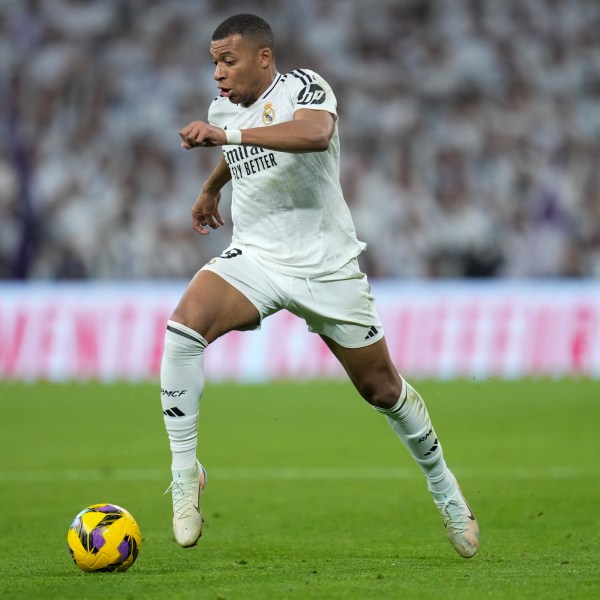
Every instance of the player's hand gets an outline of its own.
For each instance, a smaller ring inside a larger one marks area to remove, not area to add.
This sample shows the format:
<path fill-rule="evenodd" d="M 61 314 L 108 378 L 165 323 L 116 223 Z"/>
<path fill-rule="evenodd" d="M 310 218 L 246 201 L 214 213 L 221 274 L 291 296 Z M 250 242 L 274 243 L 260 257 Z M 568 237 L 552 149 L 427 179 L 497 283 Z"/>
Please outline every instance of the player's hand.
<path fill-rule="evenodd" d="M 182 142 L 181 146 L 186 149 L 198 147 L 210 147 L 224 145 L 227 139 L 225 131 L 221 128 L 215 127 L 201 121 L 194 121 L 182 128 L 179 132 Z"/>
<path fill-rule="evenodd" d="M 209 233 L 207 226 L 213 229 L 217 229 L 221 226 L 225 224 L 223 219 L 219 213 L 218 206 L 221 196 L 220 192 L 215 193 L 202 190 L 199 195 L 192 209 L 192 223 L 195 230 L 202 235 L 208 235 Z"/>

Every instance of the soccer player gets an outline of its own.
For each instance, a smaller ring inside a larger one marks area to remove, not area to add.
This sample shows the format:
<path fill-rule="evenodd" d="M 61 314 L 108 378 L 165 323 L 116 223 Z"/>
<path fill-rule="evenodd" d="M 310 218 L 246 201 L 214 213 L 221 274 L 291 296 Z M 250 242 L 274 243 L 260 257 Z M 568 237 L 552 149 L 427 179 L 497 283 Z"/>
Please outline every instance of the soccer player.
<path fill-rule="evenodd" d="M 445 460 L 422 397 L 399 375 L 390 358 L 382 328 L 366 276 L 361 272 L 356 258 L 366 245 L 359 241 L 339 183 L 339 146 L 336 98 L 327 81 L 309 69 L 297 69 L 281 75 L 276 68 L 274 35 L 269 25 L 260 17 L 243 13 L 224 20 L 213 33 L 210 49 L 220 94 L 209 107 L 208 122 L 194 121 L 179 130 L 183 148 L 223 146 L 223 155 L 202 188 L 192 210 L 193 227 L 203 236 L 225 224 L 219 212 L 220 190 L 231 180 L 233 189 L 232 202 L 233 238 L 230 246 L 196 273 L 168 322 L 161 368 L 161 393 L 164 418 L 172 452 L 173 527 L 176 540 L 183 548 L 195 545 L 202 532 L 200 497 L 206 482 L 206 472 L 196 457 L 199 401 L 204 389 L 203 352 L 211 342 L 230 331 L 258 328 L 263 319 L 283 308 L 304 319 L 310 332 L 318 333 L 343 366 L 361 396 L 385 416 L 425 475 L 429 491 L 440 512 L 452 545 L 462 557 L 473 557 L 479 546 L 479 526 Z"/>

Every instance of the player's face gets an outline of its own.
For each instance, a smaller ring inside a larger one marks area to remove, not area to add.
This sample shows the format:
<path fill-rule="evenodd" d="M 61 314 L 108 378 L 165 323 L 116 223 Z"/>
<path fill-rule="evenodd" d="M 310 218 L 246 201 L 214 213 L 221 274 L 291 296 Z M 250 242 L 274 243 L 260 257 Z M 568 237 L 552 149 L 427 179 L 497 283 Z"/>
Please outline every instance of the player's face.
<path fill-rule="evenodd" d="M 220 40 L 212 41 L 210 51 L 215 67 L 214 77 L 221 92 L 221 96 L 229 98 L 230 102 L 247 107 L 254 103 L 263 91 L 270 83 L 268 68 L 271 63 L 271 51 L 267 48 L 258 49 L 240 35 L 235 35 Z"/>

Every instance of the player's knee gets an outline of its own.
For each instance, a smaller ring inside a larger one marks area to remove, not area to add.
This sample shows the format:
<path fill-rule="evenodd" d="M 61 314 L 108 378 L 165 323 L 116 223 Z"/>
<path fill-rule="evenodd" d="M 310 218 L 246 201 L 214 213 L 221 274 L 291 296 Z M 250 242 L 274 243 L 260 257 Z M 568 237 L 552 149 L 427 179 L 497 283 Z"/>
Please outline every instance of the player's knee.
<path fill-rule="evenodd" d="M 170 320 L 190 328 L 194 329 L 197 321 L 194 314 L 184 306 L 179 305 L 173 312 L 170 317 Z"/>
<path fill-rule="evenodd" d="M 187 299 L 183 298 L 170 316 L 170 320 L 185 326 L 195 331 L 206 338 L 209 333 L 208 329 L 208 325 L 211 321 L 202 304 L 196 304 Z"/>
<path fill-rule="evenodd" d="M 364 399 L 370 404 L 379 408 L 392 408 L 397 402 L 400 396 L 402 383 L 399 377 L 383 377 L 366 383 L 358 389 Z"/>

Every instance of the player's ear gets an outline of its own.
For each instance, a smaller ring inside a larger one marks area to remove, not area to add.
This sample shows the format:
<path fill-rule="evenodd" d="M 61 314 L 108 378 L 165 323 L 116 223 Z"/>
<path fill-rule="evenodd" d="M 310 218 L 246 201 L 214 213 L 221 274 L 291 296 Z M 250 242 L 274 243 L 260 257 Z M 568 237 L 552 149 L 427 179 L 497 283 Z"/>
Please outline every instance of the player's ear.
<path fill-rule="evenodd" d="M 268 68 L 272 64 L 273 60 L 273 53 L 271 49 L 267 47 L 261 48 L 258 52 L 259 61 L 262 68 Z"/>

